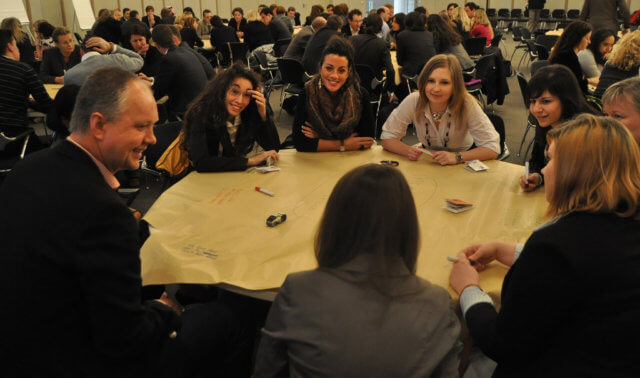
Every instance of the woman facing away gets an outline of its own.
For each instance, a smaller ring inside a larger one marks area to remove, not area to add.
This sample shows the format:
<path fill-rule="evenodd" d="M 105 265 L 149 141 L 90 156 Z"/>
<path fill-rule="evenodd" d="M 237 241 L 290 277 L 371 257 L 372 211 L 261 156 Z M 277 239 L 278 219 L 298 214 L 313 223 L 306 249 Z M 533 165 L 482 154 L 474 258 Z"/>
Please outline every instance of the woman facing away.
<path fill-rule="evenodd" d="M 424 67 L 418 78 L 418 91 L 408 95 L 391 114 L 383 126 L 381 135 L 382 145 L 386 150 L 402 155 L 411 160 L 418 160 L 427 149 L 441 165 L 452 165 L 475 159 L 482 160 L 495 159 L 500 152 L 499 135 L 478 103 L 466 90 L 460 65 L 456 56 L 440 54 L 433 57 Z M 406 145 L 401 139 L 405 136 L 408 124 L 414 124 L 419 141 L 423 145 L 418 147 Z"/>
<path fill-rule="evenodd" d="M 272 119 L 266 111 L 266 100 L 260 89 L 260 81 L 256 74 L 240 63 L 235 63 L 229 68 L 216 75 L 207 85 L 203 93 L 197 97 L 186 112 L 183 128 L 184 136 L 183 148 L 187 151 L 192 166 L 199 172 L 209 172 L 243 170 L 248 167 L 258 165 L 270 157 L 278 161 L 279 136 Z M 266 151 L 254 154 L 254 147 L 256 143 Z"/>
<path fill-rule="evenodd" d="M 636 341 L 640 336 L 637 320 L 640 315 L 640 235 L 637 231 L 640 227 L 640 150 L 631 133 L 621 124 L 613 119 L 585 114 L 548 133 L 550 161 L 543 170 L 546 178 L 545 193 L 549 205 L 548 213 L 554 219 L 535 230 L 523 246 L 498 241 L 473 245 L 461 251 L 450 275 L 450 285 L 460 296 L 460 307 L 473 340 L 486 355 L 498 363 L 492 377 L 640 377 L 640 366 L 636 360 L 640 349 Z M 496 310 L 490 297 L 481 290 L 478 272 L 494 260 L 510 267 L 502 286 L 500 311 Z"/>
<path fill-rule="evenodd" d="M 407 182 L 398 169 L 389 166 L 370 164 L 353 169 L 340 179 L 331 193 L 316 235 L 315 250 L 318 265 L 317 269 L 289 274 L 276 296 L 263 329 L 253 377 L 310 376 L 337 377 L 452 377 L 457 375 L 461 345 L 459 341 L 460 326 L 448 293 L 442 288 L 415 275 L 419 246 L 419 228 L 413 196 Z"/>
<path fill-rule="evenodd" d="M 448 23 L 443 17 L 447 17 L 435 14 L 431 14 L 427 19 L 427 30 L 433 34 L 435 45 L 436 53 L 441 54 L 452 54 L 457 58 L 461 66 L 464 71 L 474 68 L 475 64 L 462 45 L 462 39 Z"/>
<path fill-rule="evenodd" d="M 296 150 L 305 152 L 360 150 L 370 148 L 374 143 L 373 117 L 367 91 L 360 85 L 355 72 L 353 46 L 344 38 L 334 35 L 328 42 L 321 55 L 319 66 L 319 72 L 305 84 L 304 90 L 299 96 L 294 118 L 292 135 Z"/>
<path fill-rule="evenodd" d="M 520 179 L 520 185 L 524 191 L 531 191 L 544 184 L 544 177 L 542 170 L 547 162 L 547 155 L 548 145 L 546 136 L 549 131 L 560 126 L 566 121 L 581 113 L 589 113 L 596 114 L 595 110 L 587 104 L 578 85 L 577 81 L 566 66 L 556 64 L 540 68 L 528 83 L 525 95 L 529 100 L 529 110 L 536 119 L 537 123 L 531 157 L 529 161 L 529 176 L 527 180 L 523 174 Z"/>

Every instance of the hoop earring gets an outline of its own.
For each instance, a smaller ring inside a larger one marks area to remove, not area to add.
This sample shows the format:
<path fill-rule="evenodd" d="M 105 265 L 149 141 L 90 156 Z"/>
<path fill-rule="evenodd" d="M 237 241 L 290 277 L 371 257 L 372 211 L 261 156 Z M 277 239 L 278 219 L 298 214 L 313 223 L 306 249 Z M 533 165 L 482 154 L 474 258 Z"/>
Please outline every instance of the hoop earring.
<path fill-rule="evenodd" d="M 318 83 L 318 88 L 320 89 L 322 86 L 322 80 L 320 77 Z"/>

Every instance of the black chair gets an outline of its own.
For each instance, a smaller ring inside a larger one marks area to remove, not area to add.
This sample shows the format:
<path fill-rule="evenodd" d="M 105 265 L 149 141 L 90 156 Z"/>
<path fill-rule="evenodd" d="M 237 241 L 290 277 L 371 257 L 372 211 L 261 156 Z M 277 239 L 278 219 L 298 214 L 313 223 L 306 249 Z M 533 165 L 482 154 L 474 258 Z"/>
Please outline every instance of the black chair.
<path fill-rule="evenodd" d="M 281 93 L 280 102 L 280 110 L 278 116 L 278 120 L 281 114 L 283 101 L 287 97 L 296 96 L 296 97 L 300 95 L 304 89 L 304 79 L 305 71 L 303 66 L 298 60 L 285 58 L 278 58 L 277 61 L 279 71 L 282 77 L 282 82 L 285 87 Z"/>
<path fill-rule="evenodd" d="M 549 23 L 551 15 L 551 11 L 547 8 L 543 8 L 540 12 L 540 20 L 541 26 L 540 28 L 542 31 L 547 30 L 551 30 L 555 28 L 555 25 L 553 28 L 549 27 Z"/>
<path fill-rule="evenodd" d="M 149 189 L 147 178 L 147 174 L 158 178 L 161 182 L 163 191 L 167 188 L 171 178 L 170 174 L 167 171 L 155 168 L 158 160 L 170 145 L 178 136 L 182 128 L 182 121 L 176 121 L 174 122 L 156 124 L 154 127 L 154 134 L 156 138 L 156 144 L 148 146 L 143 155 L 143 159 L 141 165 L 141 170 L 145 176 L 145 183 L 146 189 Z"/>
<path fill-rule="evenodd" d="M 542 34 L 544 35 L 538 35 L 535 40 L 537 44 L 538 44 L 542 45 L 546 47 L 548 51 L 552 51 L 551 50 L 559 38 L 559 36 L 555 35 L 546 35 Z"/>
<path fill-rule="evenodd" d="M 526 53 L 527 54 L 523 54 L 518 64 L 518 69 L 524 60 L 524 58 L 528 56 L 530 62 L 535 60 L 536 58 L 537 60 L 538 55 L 536 50 L 535 41 L 531 39 L 525 39 L 524 42 L 527 45 L 525 49 Z"/>
<path fill-rule="evenodd" d="M 536 49 L 537 56 L 539 60 L 547 60 L 549 57 L 549 51 L 546 47 L 546 46 L 536 43 L 534 43 L 534 45 Z"/>
<path fill-rule="evenodd" d="M 281 57 L 283 56 L 291 41 L 291 38 L 287 38 L 285 39 L 281 39 L 275 42 L 273 48 L 275 58 L 276 57 Z"/>
<path fill-rule="evenodd" d="M 495 8 L 487 8 L 486 11 L 487 16 L 490 18 L 495 18 L 497 16 L 497 12 Z"/>
<path fill-rule="evenodd" d="M 495 54 L 488 54 L 481 57 L 477 62 L 475 67 L 476 69 L 476 74 L 475 78 L 482 81 L 481 90 L 481 96 L 477 96 L 485 108 L 488 104 L 488 100 L 487 102 L 482 95 L 486 95 L 488 86 L 491 85 L 487 81 L 487 77 L 492 76 L 491 72 L 495 73 L 497 76 L 498 66 L 501 63 Z M 469 93 L 474 94 L 470 90 Z"/>
<path fill-rule="evenodd" d="M 371 135 L 377 136 L 377 121 L 384 91 L 383 89 L 386 78 L 378 79 L 372 67 L 368 65 L 356 64 L 355 67 L 357 73 L 360 79 L 360 84 L 369 92 L 370 98 L 370 104 L 375 107 L 373 129 L 373 134 Z"/>
<path fill-rule="evenodd" d="M 478 57 L 483 55 L 485 50 L 486 44 L 486 37 L 475 37 L 464 40 L 464 47 L 468 54 L 472 57 Z"/>
<path fill-rule="evenodd" d="M 530 68 L 531 75 L 534 75 L 537 71 L 539 69 L 550 64 L 548 60 L 536 60 L 531 63 Z"/>
<path fill-rule="evenodd" d="M 524 105 L 527 110 L 528 116 L 526 129 L 521 141 L 517 155 L 519 158 L 521 155 L 522 149 L 528 133 L 530 129 L 535 129 L 537 122 L 535 118 L 529 111 L 529 100 L 526 95 L 526 91 L 528 83 L 526 79 L 522 73 L 518 73 L 517 76 L 518 82 L 523 100 Z M 526 150 L 523 161 L 525 160 L 533 143 L 533 138 Z"/>
<path fill-rule="evenodd" d="M 508 23 L 510 19 L 510 13 L 509 9 L 505 8 L 500 8 L 497 13 L 497 18 L 498 22 L 496 26 L 498 28 L 504 29 L 506 30 Z"/>
<path fill-rule="evenodd" d="M 0 184 L 16 163 L 24 158 L 29 141 L 33 136 L 35 139 L 35 134 L 34 129 L 30 127 L 10 126 L 0 126 Z"/>
<path fill-rule="evenodd" d="M 248 47 L 245 43 L 239 42 L 227 42 L 231 62 L 242 61 L 249 68 L 248 51 Z"/>
<path fill-rule="evenodd" d="M 568 19 L 573 20 L 578 19 L 580 14 L 580 10 L 578 9 L 570 9 L 567 11 L 567 15 L 566 15 Z"/>
<path fill-rule="evenodd" d="M 561 21 L 559 20 L 564 20 L 566 16 L 565 10 L 563 9 L 554 9 L 551 14 L 551 16 L 554 20 Z"/>
<path fill-rule="evenodd" d="M 485 113 L 498 133 L 500 138 L 500 152 L 496 160 L 500 160 L 502 161 L 506 159 L 511 155 L 506 144 L 506 134 L 504 120 L 499 115 L 491 113 Z"/>

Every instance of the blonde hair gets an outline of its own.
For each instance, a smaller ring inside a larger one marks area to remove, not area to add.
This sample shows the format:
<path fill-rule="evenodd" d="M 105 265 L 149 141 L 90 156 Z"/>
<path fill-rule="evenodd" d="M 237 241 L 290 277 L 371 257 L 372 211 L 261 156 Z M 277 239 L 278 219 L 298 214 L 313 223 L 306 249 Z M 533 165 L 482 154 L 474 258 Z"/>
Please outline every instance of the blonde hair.
<path fill-rule="evenodd" d="M 632 104 L 636 111 L 640 113 L 640 77 L 636 76 L 631 78 L 626 79 L 613 84 L 605 91 L 602 97 L 602 104 L 608 104 L 618 102 L 620 98 L 625 98 Z"/>
<path fill-rule="evenodd" d="M 462 7 L 455 7 L 453 10 L 453 20 L 457 20 L 461 22 L 463 30 L 468 33 L 471 29 L 471 21 L 466 13 Z"/>
<path fill-rule="evenodd" d="M 621 70 L 628 71 L 633 69 L 640 65 L 640 30 L 638 30 L 626 34 L 619 42 L 615 44 L 606 63 Z"/>
<path fill-rule="evenodd" d="M 494 32 L 490 21 L 486 13 L 483 9 L 476 9 L 475 12 L 475 17 L 478 24 L 481 24 L 489 28 L 491 33 L 491 37 L 493 38 L 494 36 Z"/>
<path fill-rule="evenodd" d="M 552 129 L 547 135 L 548 144 L 554 143 L 555 148 L 553 158 L 550 164 L 554 164 L 555 172 L 555 188 L 550 196 L 548 215 L 557 216 L 574 211 L 584 211 L 594 213 L 613 213 L 621 217 L 633 217 L 640 220 L 640 150 L 630 131 L 622 124 L 612 118 L 583 114 L 561 127 Z"/>
<path fill-rule="evenodd" d="M 261 19 L 257 10 L 254 9 L 250 9 L 247 13 L 246 20 L 247 18 L 247 22 L 256 21 L 261 21 Z"/>
<path fill-rule="evenodd" d="M 24 42 L 27 36 L 22 30 L 20 22 L 17 18 L 13 17 L 10 17 L 3 19 L 0 25 L 0 29 L 7 30 L 11 31 L 13 36 L 16 41 L 16 43 L 20 43 Z"/>
<path fill-rule="evenodd" d="M 426 86 L 429 77 L 436 68 L 448 68 L 451 75 L 453 86 L 452 94 L 449 103 L 449 108 L 457 124 L 466 125 L 466 119 L 467 113 L 466 111 L 468 104 L 476 100 L 467 91 L 465 85 L 461 67 L 459 61 L 454 55 L 446 54 L 438 54 L 431 58 L 426 64 L 419 75 L 418 80 L 419 96 L 418 107 L 423 110 L 429 102 L 424 89 Z"/>

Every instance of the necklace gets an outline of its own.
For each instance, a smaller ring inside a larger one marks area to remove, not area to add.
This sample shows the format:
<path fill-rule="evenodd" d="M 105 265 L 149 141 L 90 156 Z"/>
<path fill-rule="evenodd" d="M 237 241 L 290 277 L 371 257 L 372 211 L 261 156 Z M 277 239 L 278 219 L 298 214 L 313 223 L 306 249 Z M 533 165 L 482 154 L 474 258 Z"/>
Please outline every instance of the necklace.
<path fill-rule="evenodd" d="M 439 113 L 435 112 L 434 111 L 431 115 L 435 122 L 439 122 L 443 116 L 446 112 L 446 108 L 445 111 Z"/>

